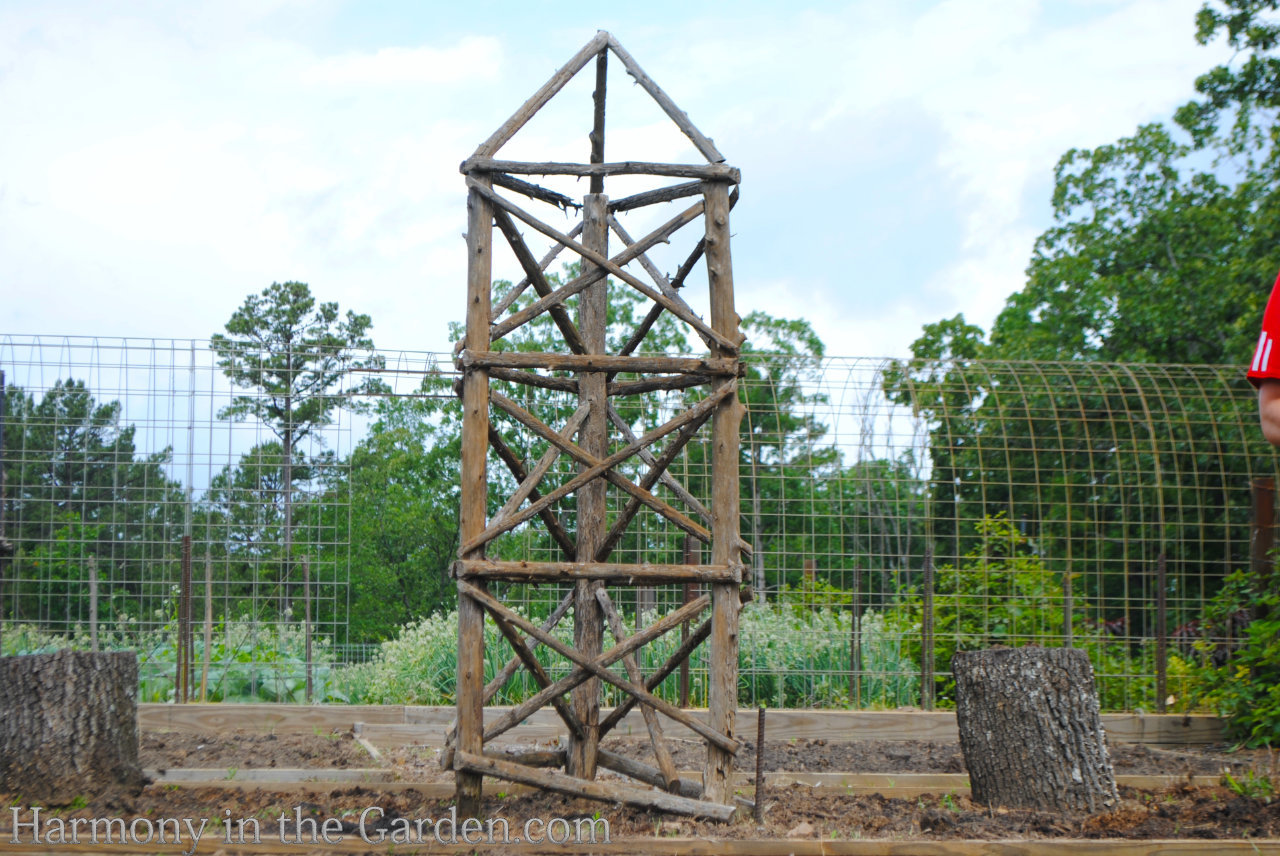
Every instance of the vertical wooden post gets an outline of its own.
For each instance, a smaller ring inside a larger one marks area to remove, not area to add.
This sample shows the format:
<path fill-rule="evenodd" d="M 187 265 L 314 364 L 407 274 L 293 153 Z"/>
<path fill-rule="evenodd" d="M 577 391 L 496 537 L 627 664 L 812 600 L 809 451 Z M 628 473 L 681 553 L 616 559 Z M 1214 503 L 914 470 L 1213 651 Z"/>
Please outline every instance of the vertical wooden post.
<path fill-rule="evenodd" d="M 178 666 L 180 682 L 178 692 L 178 701 L 184 703 L 191 699 L 191 643 L 192 639 L 191 624 L 192 578 L 192 540 L 190 534 L 181 536 L 181 571 L 178 628 L 179 639 L 178 648 Z"/>
<path fill-rule="evenodd" d="M 763 823 L 763 813 L 765 797 L 764 782 L 764 759 L 766 748 L 766 708 L 761 704 L 758 708 L 756 751 L 756 763 L 753 798 L 754 804 L 754 819 L 758 826 Z"/>
<path fill-rule="evenodd" d="M 207 703 L 208 676 L 210 665 L 212 638 L 213 613 L 212 574 L 212 561 L 211 556 L 206 545 L 205 570 L 205 603 L 204 626 L 204 641 L 202 663 L 200 698 L 201 703 Z"/>
<path fill-rule="evenodd" d="M 98 634 L 99 614 L 99 583 L 97 569 L 96 557 L 91 554 L 88 558 L 89 608 L 90 644 L 92 653 L 99 653 L 99 638 Z"/>
<path fill-rule="evenodd" d="M 10 546 L 6 536 L 6 491 L 4 429 L 7 416 L 7 400 L 4 370 L 0 370 L 0 656 L 3 652 L 3 637 L 5 581 L 7 572 Z"/>
<path fill-rule="evenodd" d="M 607 69 L 608 49 L 602 49 L 597 55 L 595 88 L 593 92 L 593 129 L 590 135 L 591 148 L 590 163 L 604 163 L 604 145 Z M 604 193 L 604 175 L 597 175 L 590 178 L 589 192 L 593 194 Z"/>
<path fill-rule="evenodd" d="M 1167 616 L 1167 563 L 1166 554 L 1162 551 L 1158 556 L 1156 572 L 1156 642 L 1155 651 L 1156 693 L 1155 708 L 1157 713 L 1165 713 L 1167 696 L 1168 627 Z"/>
<path fill-rule="evenodd" d="M 571 691 L 572 711 L 585 728 L 582 740 L 571 734 L 566 759 L 566 772 L 584 779 L 594 779 L 597 767 L 600 681 L 594 677 Z M 579 434 L 581 448 L 600 458 L 608 455 L 607 374 L 599 372 L 579 373 L 579 402 L 591 408 Z M 606 511 L 606 482 L 599 478 L 578 491 L 577 561 L 594 562 L 607 530 Z M 599 581 L 579 580 L 575 587 L 574 620 L 575 649 L 594 658 L 602 650 L 604 616 L 595 591 L 603 586 Z M 578 327 L 587 354 L 605 353 L 608 298 L 606 276 L 585 290 L 579 298 Z M 602 176 L 592 176 L 584 203 L 582 245 L 608 256 L 608 211 Z M 597 55 L 590 163 L 604 162 L 607 49 Z M 583 260 L 584 274 L 596 266 Z"/>
<path fill-rule="evenodd" d="M 690 707 L 690 675 L 689 656 L 681 660 L 679 668 L 679 707 L 684 708 Z M 700 547 L 691 536 L 685 534 L 683 541 L 683 562 L 688 565 L 701 564 Z M 695 587 L 693 583 L 685 582 L 682 586 L 682 606 L 691 603 L 696 597 Z M 681 643 L 685 642 L 689 635 L 689 621 L 684 621 L 681 626 Z"/>
<path fill-rule="evenodd" d="M 636 586 L 635 603 L 637 622 L 641 620 L 641 616 L 648 614 L 652 614 L 655 610 L 657 605 L 655 588 L 651 586 Z"/>
<path fill-rule="evenodd" d="M 712 434 L 712 564 L 735 564 L 740 563 L 739 428 L 745 410 L 736 393 L 725 397 L 714 411 Z M 736 583 L 713 583 L 712 589 L 712 625 L 709 643 L 708 725 L 726 736 L 733 736 L 737 704 L 739 587 Z M 710 294 L 710 319 L 712 328 L 732 340 L 739 340 L 739 322 L 734 303 L 734 287 L 730 247 L 729 188 L 725 181 L 704 183 L 706 233 L 705 248 Z M 709 746 L 703 778 L 705 800 L 726 804 L 732 797 L 731 775 L 734 756 L 713 744 Z M 736 378 L 725 378 L 717 385 L 736 384 Z M 729 356 L 716 347 L 712 356 Z"/>
<path fill-rule="evenodd" d="M 1275 480 L 1270 477 L 1260 477 L 1252 480 L 1251 486 L 1252 500 L 1252 521 L 1250 554 L 1252 570 L 1259 579 L 1265 578 L 1270 575 L 1270 554 L 1274 546 Z"/>
<path fill-rule="evenodd" d="M 851 613 L 850 648 L 850 694 L 855 711 L 862 708 L 861 686 L 861 616 L 862 612 L 861 595 L 861 569 L 855 565 L 853 572 L 853 579 Z"/>
<path fill-rule="evenodd" d="M 304 603 L 304 620 L 305 700 L 309 705 L 313 700 L 313 655 L 312 632 L 311 595 L 311 577 L 310 556 L 304 554 L 302 561 L 303 591 Z"/>
<path fill-rule="evenodd" d="M 463 432 L 461 460 L 460 542 L 467 543 L 484 531 L 487 499 L 487 459 L 489 415 L 489 380 L 486 368 L 469 367 L 463 376 Z M 484 618 L 481 606 L 463 593 L 464 582 L 458 579 L 459 636 L 457 674 L 457 748 L 466 754 L 481 755 L 483 750 Z M 468 283 L 465 346 L 475 352 L 488 352 L 491 298 L 491 263 L 492 213 L 489 202 L 474 188 L 468 195 Z M 483 775 L 459 768 L 455 773 L 457 809 L 462 816 L 474 817 L 479 814 Z M 483 547 L 462 557 L 468 559 L 483 558 Z M 476 180 L 487 185 L 488 175 L 478 175 Z"/>
<path fill-rule="evenodd" d="M 599 732 L 600 680 L 592 677 L 571 692 L 573 712 L 584 725 L 584 739 L 571 738 L 567 760 L 567 772 L 580 778 L 593 779 L 596 773 Z M 579 374 L 580 403 L 591 408 L 579 433 L 579 443 L 583 450 L 599 458 L 608 457 L 607 374 L 603 372 L 584 372 Z M 577 525 L 577 558 L 579 562 L 595 561 L 607 531 L 606 508 L 606 480 L 599 478 L 584 486 L 578 492 Z M 576 583 L 574 637 L 576 650 L 593 659 L 602 652 L 604 615 L 594 592 L 603 586 L 599 581 L 580 580 Z M 608 298 L 605 276 L 582 292 L 578 308 L 578 327 L 587 354 L 605 354 Z M 589 193 L 584 198 L 582 239 L 584 246 L 608 256 L 608 198 L 603 193 Z M 594 265 L 584 259 L 583 270 L 586 274 Z"/>

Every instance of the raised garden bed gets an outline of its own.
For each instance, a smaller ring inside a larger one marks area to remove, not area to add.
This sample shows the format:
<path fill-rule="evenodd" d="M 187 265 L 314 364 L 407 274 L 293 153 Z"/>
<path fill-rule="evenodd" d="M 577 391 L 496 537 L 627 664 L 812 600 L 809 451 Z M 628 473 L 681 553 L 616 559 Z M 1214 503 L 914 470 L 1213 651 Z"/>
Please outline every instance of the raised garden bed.
<path fill-rule="evenodd" d="M 1233 770 L 1237 782 L 1268 771 L 1266 753 L 1232 753 L 1222 744 L 1155 745 L 1114 741 L 1111 747 L 1123 799 L 1118 811 L 1096 816 L 986 809 L 969 801 L 961 754 L 953 739 L 840 740 L 807 736 L 821 714 L 808 712 L 797 735 L 775 721 L 765 748 L 765 822 L 710 823 L 534 792 L 496 780 L 487 781 L 483 817 L 505 820 L 515 839 L 528 818 L 607 819 L 612 844 L 535 844 L 511 841 L 492 847 L 392 841 L 398 817 L 413 823 L 448 819 L 454 779 L 438 767 L 432 736 L 443 730 L 421 730 L 415 744 L 405 723 L 394 721 L 370 744 L 376 726 L 340 728 L 323 718 L 361 712 L 354 709 L 302 710 L 311 721 L 277 720 L 264 729 L 261 716 L 278 717 L 280 709 L 253 710 L 253 727 L 237 729 L 231 711 L 210 706 L 203 711 L 172 709 L 163 713 L 182 723 L 178 731 L 143 730 L 142 761 L 157 780 L 136 797 L 108 796 L 60 813 L 61 818 L 200 818 L 210 821 L 195 853 L 360 853 L 411 852 L 799 854 L 930 853 L 1179 853 L 1280 852 L 1280 804 L 1258 791 L 1241 793 L 1219 782 L 1223 767 Z M 175 853 L 191 850 L 190 839 L 177 846 L 105 846 L 35 843 L 25 830 L 13 844 L 12 815 L 1 821 L 0 853 Z M 298 814 L 322 821 L 333 817 L 331 843 L 298 841 L 289 822 L 282 843 L 278 818 Z M 223 817 L 257 820 L 261 842 L 226 843 L 217 824 Z M 701 767 L 702 746 L 673 741 L 677 766 L 691 773 Z M 750 798 L 756 747 L 748 740 L 738 763 L 741 793 Z M 634 736 L 609 739 L 611 750 L 640 759 L 648 755 L 647 742 Z M 946 733 L 938 714 L 914 714 L 935 738 Z M 25 806 L 19 795 L 3 795 L 7 805 Z M 529 744 L 546 745 L 552 738 L 527 735 Z M 212 716 L 219 724 L 214 730 L 198 730 Z"/>

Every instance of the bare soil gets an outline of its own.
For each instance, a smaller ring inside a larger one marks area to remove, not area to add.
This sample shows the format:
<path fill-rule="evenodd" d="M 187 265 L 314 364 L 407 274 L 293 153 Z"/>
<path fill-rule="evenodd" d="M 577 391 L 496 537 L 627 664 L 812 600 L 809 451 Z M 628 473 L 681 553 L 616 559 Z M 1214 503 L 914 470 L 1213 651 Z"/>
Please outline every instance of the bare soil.
<path fill-rule="evenodd" d="M 640 810 L 540 793 L 487 797 L 482 810 L 484 819 L 505 818 L 516 836 L 528 818 L 608 819 L 612 839 L 846 839 L 1237 838 L 1280 838 L 1280 802 L 1257 792 L 1247 796 L 1223 786 L 1197 787 L 1185 784 L 1151 791 L 1120 787 L 1122 801 L 1115 811 L 1094 815 L 985 808 L 961 794 L 942 793 L 910 798 L 820 792 L 801 785 L 769 789 L 763 826 L 749 819 L 727 824 L 695 821 Z M 109 795 L 61 813 L 61 817 L 172 817 L 209 818 L 212 838 L 223 817 L 259 819 L 263 840 L 277 840 L 279 817 L 338 818 L 345 839 L 357 839 L 360 813 L 375 806 L 365 833 L 391 832 L 396 818 L 432 823 L 448 816 L 451 803 L 410 788 L 391 793 L 356 785 L 324 789 L 303 785 L 290 788 L 247 790 L 151 784 L 137 796 Z M 302 767 L 314 769 L 382 766 L 408 783 L 449 781 L 453 776 L 438 769 L 436 748 L 415 745 L 386 752 L 377 763 L 350 734 L 268 735 L 246 732 L 227 736 L 160 733 L 143 734 L 142 759 L 146 768 L 195 767 L 225 768 Z M 820 740 L 767 742 L 764 767 L 773 771 L 894 772 L 964 772 L 958 744 L 932 741 L 839 743 Z M 1167 749 L 1121 743 L 1111 749 L 1117 774 L 1214 775 L 1229 767 L 1243 780 L 1243 771 L 1268 772 L 1267 757 L 1259 753 L 1230 753 L 1225 746 Z M 700 745 L 672 741 L 678 768 L 699 769 L 705 752 Z M 607 747 L 641 759 L 649 755 L 647 742 L 638 738 L 610 738 Z M 747 742 L 738 768 L 754 770 L 754 745 Z M 15 795 L 0 794 L 5 805 L 22 804 Z"/>
<path fill-rule="evenodd" d="M 872 773 L 966 773 L 964 759 L 958 742 L 917 741 L 870 741 L 838 742 L 817 740 L 765 741 L 764 771 Z M 1216 775 L 1225 770 L 1248 770 L 1259 762 L 1258 752 L 1231 752 L 1226 745 L 1164 749 L 1138 744 L 1116 744 L 1108 747 L 1116 775 Z M 677 769 L 700 770 L 706 755 L 702 744 L 684 741 L 669 741 Z M 653 755 L 648 738 L 617 738 L 604 741 L 604 745 L 616 752 L 653 763 Z M 736 765 L 741 770 L 755 771 L 756 751 L 754 741 L 745 741 Z"/>
<path fill-rule="evenodd" d="M 176 733 L 143 733 L 140 746 L 142 765 L 147 768 L 362 768 L 385 767 L 396 769 L 404 780 L 435 780 L 437 750 L 431 747 L 413 746 L 387 751 L 383 762 L 376 762 L 349 732 L 320 734 L 269 734 L 239 732 L 229 735 Z M 958 743 L 930 741 L 844 741 L 806 740 L 766 741 L 764 764 L 765 771 L 870 773 L 965 773 L 963 757 Z M 1109 748 L 1116 775 L 1217 775 L 1226 770 L 1242 772 L 1265 762 L 1264 752 L 1231 752 L 1226 745 L 1160 748 L 1137 744 L 1115 744 Z M 670 739 L 669 744 L 678 769 L 699 771 L 706 757 L 702 743 Z M 653 753 L 646 737 L 606 738 L 604 747 L 633 758 L 653 762 Z M 755 742 L 745 740 L 737 765 L 739 770 L 755 770 Z"/>
<path fill-rule="evenodd" d="M 724 824 L 678 819 L 641 810 L 543 794 L 486 799 L 481 814 L 486 819 L 505 818 L 515 836 L 528 818 L 608 819 L 611 840 L 630 838 L 810 839 L 845 840 L 860 838 L 907 839 L 989 839 L 1098 838 L 1144 839 L 1159 838 L 1280 838 L 1280 802 L 1242 797 L 1223 787 L 1179 787 L 1155 791 L 1121 788 L 1122 802 L 1116 811 L 1096 815 L 999 809 L 989 810 L 962 796 L 943 794 L 905 799 L 871 795 L 855 796 L 820 794 L 798 785 L 770 792 L 763 826 L 748 820 Z M 133 818 L 208 818 L 210 838 L 221 835 L 220 819 L 258 819 L 263 840 L 277 840 L 280 817 L 338 818 L 344 838 L 357 839 L 360 813 L 377 806 L 364 832 L 391 831 L 396 818 L 433 822 L 449 816 L 450 801 L 428 798 L 412 789 L 389 794 L 361 787 L 245 791 L 219 788 L 175 788 L 151 784 L 139 796 L 108 796 L 56 814 L 65 819 L 119 817 L 130 823 Z M 12 795 L 0 794 L 6 805 L 23 805 Z M 287 820 L 286 835 L 294 836 L 293 822 Z"/>
<path fill-rule="evenodd" d="M 149 769 L 190 768 L 248 769 L 253 768 L 366 768 L 378 766 L 350 732 L 279 735 L 240 731 L 228 735 L 169 732 L 143 732 L 140 737 L 139 749 L 142 766 Z"/>

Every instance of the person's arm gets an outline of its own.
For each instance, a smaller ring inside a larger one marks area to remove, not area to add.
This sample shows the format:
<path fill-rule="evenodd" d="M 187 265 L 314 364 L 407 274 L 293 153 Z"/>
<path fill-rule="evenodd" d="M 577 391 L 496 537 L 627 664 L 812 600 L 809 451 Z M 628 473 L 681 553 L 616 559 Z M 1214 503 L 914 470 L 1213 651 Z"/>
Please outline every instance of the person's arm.
<path fill-rule="evenodd" d="M 1261 380 L 1258 392 L 1259 412 L 1262 431 L 1265 438 L 1273 445 L 1280 446 L 1280 379 L 1269 379 Z"/>

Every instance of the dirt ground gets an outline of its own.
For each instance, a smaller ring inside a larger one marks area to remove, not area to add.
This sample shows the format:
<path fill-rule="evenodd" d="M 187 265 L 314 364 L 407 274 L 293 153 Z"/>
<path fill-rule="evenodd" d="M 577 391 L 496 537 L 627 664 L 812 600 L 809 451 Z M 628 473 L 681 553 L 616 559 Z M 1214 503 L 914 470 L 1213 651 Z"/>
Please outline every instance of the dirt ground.
<path fill-rule="evenodd" d="M 912 741 L 875 741 L 835 742 L 819 740 L 765 741 L 764 770 L 799 772 L 901 773 L 965 773 L 966 769 L 959 742 Z M 1117 775 L 1219 775 L 1224 768 L 1240 771 L 1258 764 L 1258 753 L 1229 751 L 1227 746 L 1183 747 L 1176 750 L 1159 748 L 1138 744 L 1116 744 L 1109 747 L 1114 770 Z M 701 744 L 672 740 L 673 758 L 680 769 L 700 770 L 706 753 Z M 647 738 L 605 740 L 605 746 L 616 752 L 653 763 L 653 754 Z M 738 754 L 737 769 L 755 770 L 755 743 L 744 740 L 744 749 Z"/>
<path fill-rule="evenodd" d="M 1221 787 L 1181 787 L 1151 792 L 1121 788 L 1122 803 L 1115 812 L 1094 815 L 987 809 L 962 796 L 943 794 L 905 799 L 871 795 L 855 796 L 820 794 L 798 785 L 770 792 L 763 826 L 748 819 L 726 824 L 691 821 L 640 810 L 542 794 L 486 799 L 480 815 L 487 819 L 503 818 L 517 837 L 527 818 L 607 819 L 611 840 L 630 838 L 810 839 L 845 840 L 864 838 L 903 839 L 1178 838 L 1275 838 L 1280 836 L 1280 802 L 1246 798 Z M 363 834 L 374 839 L 380 829 L 390 837 L 397 818 L 432 823 L 449 816 L 450 800 L 429 799 L 411 789 L 390 794 L 359 787 L 248 791 L 151 785 L 136 797 L 110 796 L 55 815 L 64 819 L 118 817 L 129 823 L 135 818 L 209 818 L 209 838 L 221 837 L 221 818 L 257 818 L 263 841 L 278 840 L 280 817 L 335 818 L 334 828 L 346 839 L 357 839 L 362 812 L 367 819 Z M 294 823 L 286 820 L 285 835 L 296 836 Z M 10 795 L 0 795 L 7 805 L 20 804 Z"/>
<path fill-rule="evenodd" d="M 140 748 L 143 767 L 155 769 L 184 768 L 391 768 L 407 781 L 436 780 L 436 748 L 416 746 L 387 751 L 382 762 L 375 761 L 350 733 L 292 734 L 281 735 L 240 732 L 230 735 L 174 733 L 143 733 Z M 963 757 L 958 743 L 927 741 L 881 741 L 835 742 L 820 740 L 766 741 L 764 769 L 768 771 L 873 773 L 965 773 Z M 1225 769 L 1239 772 L 1258 767 L 1266 760 L 1262 752 L 1229 752 L 1225 745 L 1168 749 L 1136 744 L 1115 744 L 1109 748 L 1116 775 L 1218 775 Z M 702 743 L 671 740 L 672 755 L 679 770 L 699 770 L 706 756 Z M 647 738 L 606 738 L 604 748 L 652 763 L 653 755 Z M 737 765 L 740 770 L 755 771 L 755 744 L 745 740 Z"/>
<path fill-rule="evenodd" d="M 505 819 L 517 836 L 527 818 L 607 819 L 611 838 L 848 839 L 1233 838 L 1280 838 L 1280 802 L 1256 792 L 1246 796 L 1224 786 L 1198 787 L 1184 784 L 1156 791 L 1121 787 L 1122 802 L 1116 811 L 1093 815 L 984 808 L 961 794 L 942 793 L 909 798 L 831 793 L 797 785 L 769 789 L 763 826 L 749 819 L 727 824 L 696 821 L 549 794 L 501 795 L 487 798 L 481 816 Z M 107 796 L 59 813 L 62 818 L 209 818 L 209 836 L 220 835 L 222 818 L 255 818 L 264 840 L 277 840 L 280 816 L 331 819 L 345 840 L 358 838 L 360 814 L 366 813 L 365 834 L 376 838 L 380 829 L 391 843 L 396 822 L 425 820 L 427 828 L 448 815 L 451 804 L 409 788 L 390 793 L 355 785 L 316 790 L 314 786 L 253 790 L 156 784 L 136 796 Z M 228 768 L 386 768 L 406 783 L 451 781 L 451 775 L 438 770 L 437 749 L 421 746 L 388 751 L 376 762 L 350 733 L 286 735 L 144 733 L 141 745 L 142 765 L 155 770 L 182 767 Z M 838 743 L 819 740 L 767 742 L 764 761 L 767 770 L 894 773 L 964 772 L 958 744 L 931 741 Z M 1120 743 L 1111 750 L 1117 774 L 1215 775 L 1228 766 L 1243 778 L 1242 771 L 1269 772 L 1268 757 L 1259 753 L 1230 753 L 1225 746 L 1167 749 Z M 699 769 L 704 755 L 700 745 L 672 741 L 678 768 Z M 640 759 L 649 756 L 648 742 L 638 738 L 610 738 L 605 746 Z M 738 769 L 754 770 L 755 746 L 747 742 Z M 4 805 L 21 805 L 20 797 L 0 793 Z"/>
<path fill-rule="evenodd" d="M 366 768 L 379 766 L 356 740 L 351 732 L 275 735 L 256 732 L 237 732 L 227 735 L 168 732 L 143 732 L 140 737 L 140 759 L 143 767 L 149 769 L 190 768 L 246 769 L 259 768 Z"/>

